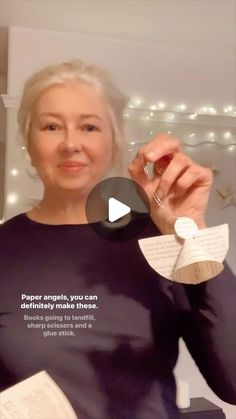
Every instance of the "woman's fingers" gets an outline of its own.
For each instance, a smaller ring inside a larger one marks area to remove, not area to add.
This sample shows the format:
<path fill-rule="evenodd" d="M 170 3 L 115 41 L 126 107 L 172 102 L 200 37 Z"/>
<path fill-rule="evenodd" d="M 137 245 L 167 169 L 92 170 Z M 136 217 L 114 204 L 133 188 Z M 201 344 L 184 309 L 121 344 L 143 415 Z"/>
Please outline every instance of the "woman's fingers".
<path fill-rule="evenodd" d="M 165 160 L 165 166 L 167 166 L 170 160 L 170 156 L 180 150 L 180 142 L 178 139 L 169 137 L 165 135 L 160 135 L 153 140 L 145 146 L 140 148 L 137 153 L 133 160 L 130 164 L 128 168 L 129 172 L 134 180 L 136 180 L 142 184 L 146 184 L 147 180 L 147 173 L 145 173 L 145 167 L 148 162 L 157 162 L 158 160 L 163 163 Z"/>
<path fill-rule="evenodd" d="M 194 185 L 211 186 L 212 180 L 212 174 L 210 170 L 202 167 L 193 162 L 189 157 L 182 153 L 176 153 L 171 161 L 162 175 L 156 192 L 159 197 L 163 199 L 167 196 L 171 189 L 172 189 L 176 197 L 180 197 L 184 195 L 188 189 Z"/>
<path fill-rule="evenodd" d="M 167 196 L 170 190 L 177 180 L 183 173 L 190 166 L 192 162 L 191 161 L 187 156 L 182 153 L 176 153 L 170 162 L 166 169 L 161 176 L 157 192 L 158 196 L 162 198 L 163 199 Z"/>
<path fill-rule="evenodd" d="M 176 184 L 175 188 L 175 192 L 176 196 L 181 197 L 191 188 L 194 187 L 211 187 L 213 177 L 210 169 L 200 167 L 196 165 L 189 167 L 177 181 Z"/>
<path fill-rule="evenodd" d="M 146 163 L 144 159 L 143 151 L 141 147 L 130 164 L 129 163 L 128 170 L 129 172 L 134 181 L 135 181 L 141 185 L 139 186 L 145 187 L 149 179 L 148 179 L 145 167 Z"/>
<path fill-rule="evenodd" d="M 144 147 L 143 146 L 143 150 L 144 158 L 148 161 L 153 163 L 157 161 L 163 157 L 178 152 L 176 151 L 180 151 L 180 142 L 177 138 L 171 137 L 164 135 L 160 135 L 153 140 Z"/>
<path fill-rule="evenodd" d="M 132 178 L 144 188 L 151 191 L 152 189 L 156 190 L 156 194 L 162 199 L 168 196 L 171 189 L 176 197 L 182 197 L 192 186 L 211 186 L 212 182 L 212 174 L 211 170 L 200 166 L 193 162 L 190 157 L 189 157 L 180 151 L 180 141 L 175 138 L 169 137 L 165 135 L 160 135 L 143 147 L 139 149 L 135 157 L 128 168 Z M 154 162 L 153 178 L 148 178 L 145 167 L 148 162 Z"/>

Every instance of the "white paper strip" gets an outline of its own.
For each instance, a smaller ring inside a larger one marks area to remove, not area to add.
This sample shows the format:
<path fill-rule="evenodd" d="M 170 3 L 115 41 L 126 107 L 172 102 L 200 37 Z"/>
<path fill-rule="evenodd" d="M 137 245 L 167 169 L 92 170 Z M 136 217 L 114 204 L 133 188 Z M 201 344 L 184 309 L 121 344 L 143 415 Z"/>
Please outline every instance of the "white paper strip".
<path fill-rule="evenodd" d="M 190 407 L 190 395 L 189 384 L 186 382 L 182 380 L 176 379 L 176 385 L 177 389 L 176 396 L 176 403 L 179 408 L 182 409 Z"/>

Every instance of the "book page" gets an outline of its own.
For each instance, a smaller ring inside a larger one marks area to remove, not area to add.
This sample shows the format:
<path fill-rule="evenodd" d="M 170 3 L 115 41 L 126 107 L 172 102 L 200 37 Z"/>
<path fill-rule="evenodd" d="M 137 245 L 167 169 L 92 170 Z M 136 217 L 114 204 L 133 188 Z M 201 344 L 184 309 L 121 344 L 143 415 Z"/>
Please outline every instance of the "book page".
<path fill-rule="evenodd" d="M 218 275 L 223 269 L 223 265 L 220 260 L 216 258 L 214 249 L 209 253 L 206 245 L 204 248 L 204 243 L 197 242 L 194 237 L 185 241 L 175 265 L 173 275 L 174 280 L 178 282 L 185 283 L 189 283 L 187 278 L 191 278 L 191 283 L 199 283 L 214 277 Z"/>
<path fill-rule="evenodd" d="M 197 236 L 193 238 L 184 240 L 179 238 L 175 235 L 166 235 L 148 238 L 139 240 L 139 246 L 144 256 L 151 267 L 162 276 L 173 281 L 192 284 L 200 283 L 217 275 L 222 271 L 223 267 L 222 263 L 227 253 L 229 245 L 229 241 L 228 224 L 218 226 L 199 230 Z"/>
<path fill-rule="evenodd" d="M 25 380 L 0 393 L 0 419 L 77 419 L 77 416 L 74 411 L 68 400 L 62 391 L 46 371 L 42 371 Z"/>

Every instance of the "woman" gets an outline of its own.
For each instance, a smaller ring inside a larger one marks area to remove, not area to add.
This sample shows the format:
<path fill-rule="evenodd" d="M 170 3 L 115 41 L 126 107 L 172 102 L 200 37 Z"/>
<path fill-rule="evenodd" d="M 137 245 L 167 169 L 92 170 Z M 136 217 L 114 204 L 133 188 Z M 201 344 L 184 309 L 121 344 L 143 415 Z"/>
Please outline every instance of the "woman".
<path fill-rule="evenodd" d="M 216 394 L 228 403 L 236 404 L 236 331 L 232 321 L 235 317 L 236 281 L 227 266 L 222 274 L 208 282 L 195 286 L 173 283 L 161 277 L 148 266 L 140 252 L 137 242 L 139 238 L 172 232 L 174 217 L 182 215 L 192 217 L 201 229 L 205 226 L 204 216 L 212 180 L 211 171 L 197 165 L 181 151 L 179 140 L 160 135 L 140 149 L 129 168 L 132 178 L 141 185 L 149 198 L 151 219 L 144 226 L 141 236 L 122 242 L 105 240 L 96 235 L 87 222 L 85 210 L 87 197 L 94 186 L 108 175 L 114 167 L 118 167 L 121 160 L 124 135 L 122 114 L 126 100 L 103 70 L 74 59 L 70 62 L 48 67 L 35 75 L 26 83 L 19 111 L 19 124 L 31 161 L 44 185 L 44 194 L 40 203 L 28 212 L 8 220 L 0 229 L 1 325 L 0 333 L 2 366 L 1 385 L 3 389 L 32 375 L 41 370 L 46 370 L 65 393 L 80 419 L 178 419 L 179 414 L 175 401 L 175 383 L 173 371 L 178 355 L 178 340 L 182 336 L 206 380 Z M 24 315 L 44 315 L 67 316 L 88 314 L 95 317 L 91 325 L 77 330 L 73 322 L 73 335 L 60 334 L 55 327 L 51 329 L 55 334 L 47 334 L 35 326 L 30 327 Z M 47 309 L 21 308 L 22 295 L 53 296 L 94 296 L 97 309 Z M 143 165 L 149 161 L 154 163 L 154 178 L 148 180 Z M 153 196 L 155 192 L 165 204 L 165 210 L 157 205 Z M 132 222 L 143 223 L 141 217 Z"/>

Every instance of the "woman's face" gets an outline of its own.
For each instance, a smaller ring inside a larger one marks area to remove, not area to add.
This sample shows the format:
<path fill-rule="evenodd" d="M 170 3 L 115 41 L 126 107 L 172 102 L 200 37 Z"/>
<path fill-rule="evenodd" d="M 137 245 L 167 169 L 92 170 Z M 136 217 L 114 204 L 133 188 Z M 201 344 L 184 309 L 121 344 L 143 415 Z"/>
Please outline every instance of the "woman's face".
<path fill-rule="evenodd" d="M 54 85 L 45 90 L 36 102 L 33 108 L 29 139 L 28 151 L 32 162 L 44 184 L 45 188 L 49 189 L 77 191 L 86 195 L 104 176 L 112 164 L 114 149 L 112 130 L 105 103 L 92 86 L 78 82 L 69 82 L 62 85 Z"/>

